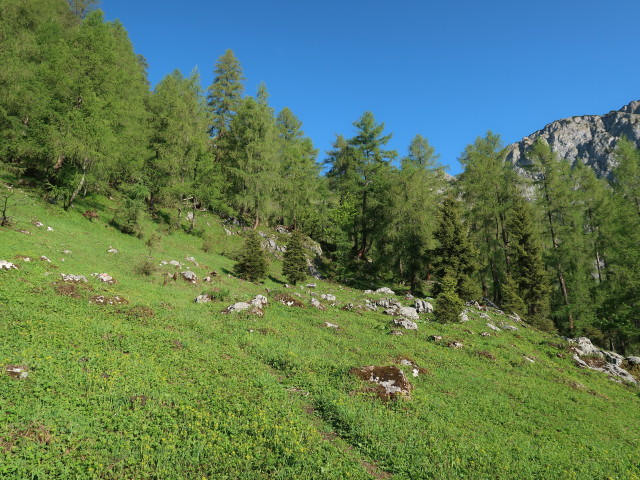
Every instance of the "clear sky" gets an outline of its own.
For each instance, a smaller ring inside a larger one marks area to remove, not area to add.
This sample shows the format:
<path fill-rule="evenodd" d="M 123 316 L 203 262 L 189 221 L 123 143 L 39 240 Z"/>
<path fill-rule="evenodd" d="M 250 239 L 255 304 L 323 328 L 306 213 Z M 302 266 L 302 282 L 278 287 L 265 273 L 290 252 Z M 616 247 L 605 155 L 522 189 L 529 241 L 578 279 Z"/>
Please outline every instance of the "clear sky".
<path fill-rule="evenodd" d="M 262 80 L 271 94 L 270 103 L 278 111 L 287 105 L 302 122 L 305 133 L 312 138 L 321 162 L 339 132 L 350 138 L 354 133 L 352 123 L 369 109 L 393 136 L 389 146 L 404 156 L 410 141 L 417 133 L 427 137 L 453 175 L 461 171 L 457 159 L 466 146 L 488 130 L 499 133 L 508 145 L 558 119 L 578 115 L 606 113 L 640 98 L 640 0 L 485 0 L 385 0 L 225 0 L 195 0 L 179 2 L 172 0 L 101 0 L 107 20 L 119 19 L 128 31 L 136 51 L 148 60 L 151 85 L 176 68 L 187 75 L 197 66 L 205 89 L 212 82 L 214 62 L 229 48 L 235 52 L 245 72 L 247 93 L 253 95 Z"/>

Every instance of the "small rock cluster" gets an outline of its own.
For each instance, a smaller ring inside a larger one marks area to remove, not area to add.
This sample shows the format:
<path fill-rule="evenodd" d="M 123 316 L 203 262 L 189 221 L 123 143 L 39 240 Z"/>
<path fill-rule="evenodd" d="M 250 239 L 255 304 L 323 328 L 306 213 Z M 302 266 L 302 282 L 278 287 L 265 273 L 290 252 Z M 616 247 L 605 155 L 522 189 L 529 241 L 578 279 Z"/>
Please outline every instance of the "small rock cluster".
<path fill-rule="evenodd" d="M 577 338 L 569 338 L 567 339 L 574 354 L 573 358 L 578 366 L 606 373 L 613 379 L 618 378 L 633 384 L 638 384 L 638 380 L 626 370 L 621 367 L 625 362 L 631 365 L 640 365 L 640 357 L 624 357 L 619 354 L 601 349 L 593 345 L 589 338 L 585 337 L 579 337 Z"/>

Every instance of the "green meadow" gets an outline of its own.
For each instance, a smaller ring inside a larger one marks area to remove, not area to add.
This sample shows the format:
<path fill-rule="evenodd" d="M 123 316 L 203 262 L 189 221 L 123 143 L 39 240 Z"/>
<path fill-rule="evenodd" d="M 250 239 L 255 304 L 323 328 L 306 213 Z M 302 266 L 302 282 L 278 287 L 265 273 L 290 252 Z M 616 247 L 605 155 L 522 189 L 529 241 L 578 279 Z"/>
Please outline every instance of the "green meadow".
<path fill-rule="evenodd" d="M 14 262 L 19 269 L 0 270 L 0 479 L 521 479 L 640 479 L 640 395 L 637 387 L 611 381 L 605 374 L 577 368 L 564 340 L 488 311 L 496 325 L 505 320 L 519 330 L 492 332 L 474 310 L 468 323 L 440 325 L 422 313 L 418 330 L 392 336 L 392 318 L 379 311 L 342 310 L 343 305 L 381 297 L 318 279 L 315 288 L 285 287 L 280 262 L 272 257 L 269 279 L 258 285 L 232 276 L 233 256 L 242 242 L 239 234 L 227 235 L 219 218 L 203 213 L 196 220 L 207 241 L 145 218 L 142 238 L 122 234 L 108 224 L 115 204 L 105 197 L 89 196 L 68 212 L 30 197 L 13 208 L 13 226 L 0 229 L 0 259 Z M 411 396 L 385 401 L 349 370 L 367 365 L 400 366 L 412 385 Z M 259 293 L 270 299 L 262 317 L 221 311 L 234 302 L 249 300 Z M 310 306 L 312 294 L 335 294 L 338 304 L 321 311 Z M 288 307 L 273 300 L 275 294 L 297 292 L 305 307 Z M 191 269 L 199 278 L 196 286 L 165 275 Z M 61 282 L 61 273 L 87 276 L 88 282 L 75 285 Z M 19 365 L 29 370 L 26 378 L 12 378 L 5 369 Z M 118 282 L 112 285 L 100 282 L 92 273 L 108 273 Z M 216 300 L 207 304 L 194 303 L 195 296 L 210 292 Z M 87 209 L 96 210 L 100 218 L 90 221 L 81 215 Z M 185 264 L 180 269 L 159 263 L 173 259 Z M 95 303 L 99 296 L 116 300 L 113 305 Z M 403 359 L 420 368 L 417 378 Z M 461 349 L 446 346 L 451 341 L 461 342 Z M 408 305 L 400 288 L 395 297 Z M 215 271 L 211 284 L 201 280 Z M 335 323 L 339 329 L 325 328 L 324 322 Z"/>

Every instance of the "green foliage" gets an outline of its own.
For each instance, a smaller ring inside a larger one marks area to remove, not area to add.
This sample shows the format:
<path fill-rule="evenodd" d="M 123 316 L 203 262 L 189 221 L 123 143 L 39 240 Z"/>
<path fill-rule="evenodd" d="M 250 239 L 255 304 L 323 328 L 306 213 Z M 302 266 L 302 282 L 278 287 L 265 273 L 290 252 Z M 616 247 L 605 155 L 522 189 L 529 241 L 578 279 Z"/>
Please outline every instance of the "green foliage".
<path fill-rule="evenodd" d="M 307 261 L 304 244 L 304 237 L 299 230 L 294 230 L 288 242 L 286 251 L 284 254 L 284 259 L 282 269 L 282 273 L 288 281 L 290 283 L 294 285 L 306 279 L 308 274 L 307 269 Z"/>
<path fill-rule="evenodd" d="M 457 279 L 454 273 L 448 271 L 444 276 L 442 280 L 441 290 L 437 298 L 435 314 L 437 320 L 441 323 L 446 323 L 459 322 L 462 311 L 464 307 L 464 303 L 457 293 L 458 285 Z"/>
<path fill-rule="evenodd" d="M 234 273 L 240 278 L 254 282 L 262 280 L 267 276 L 267 261 L 263 252 L 259 235 L 255 230 L 248 230 L 245 235 L 244 243 L 238 257 L 237 262 L 234 267 Z"/>

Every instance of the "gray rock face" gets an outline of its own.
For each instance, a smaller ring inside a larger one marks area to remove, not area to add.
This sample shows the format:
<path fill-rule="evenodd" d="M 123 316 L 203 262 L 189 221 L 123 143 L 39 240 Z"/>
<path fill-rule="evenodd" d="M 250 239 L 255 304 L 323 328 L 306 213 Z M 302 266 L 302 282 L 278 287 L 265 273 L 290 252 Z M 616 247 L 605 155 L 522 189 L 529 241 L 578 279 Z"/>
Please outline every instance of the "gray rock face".
<path fill-rule="evenodd" d="M 85 276 L 81 275 L 77 275 L 67 274 L 61 273 L 62 280 L 65 282 L 74 283 L 87 283 L 87 279 Z"/>
<path fill-rule="evenodd" d="M 636 378 L 620 366 L 626 358 L 616 353 L 600 349 L 592 344 L 592 342 L 586 336 L 573 339 L 569 338 L 567 340 L 572 346 L 574 353 L 573 358 L 578 366 L 602 372 L 609 374 L 612 379 L 619 378 L 630 383 L 638 384 Z M 630 357 L 625 360 L 633 365 L 630 359 L 635 357 Z"/>
<path fill-rule="evenodd" d="M 591 167 L 599 177 L 611 178 L 613 169 L 617 165 L 613 153 L 620 138 L 625 136 L 640 148 L 640 101 L 633 101 L 619 110 L 603 115 L 588 115 L 568 118 L 552 122 L 542 129 L 509 146 L 509 152 L 506 157 L 508 161 L 521 168 L 531 164 L 526 158 L 526 152 L 538 138 L 543 138 L 560 157 L 574 164 L 580 161 Z"/>

